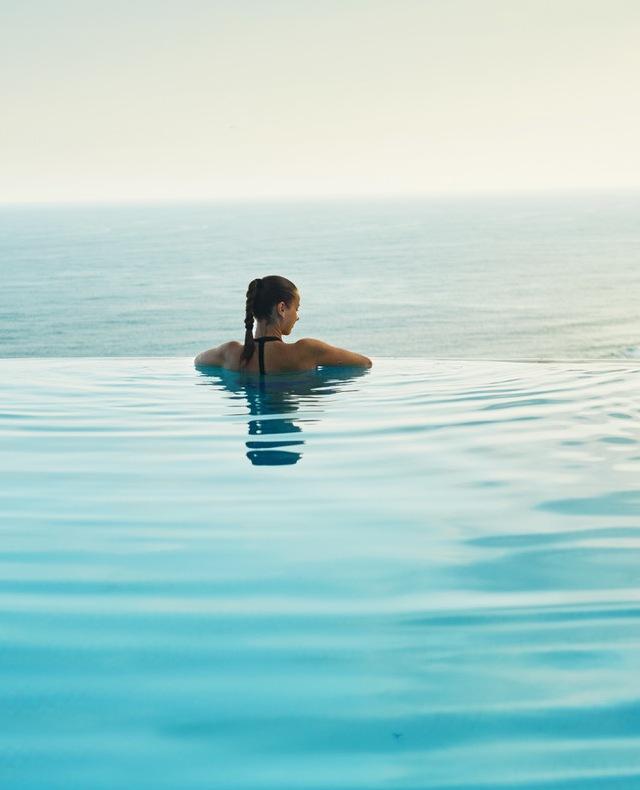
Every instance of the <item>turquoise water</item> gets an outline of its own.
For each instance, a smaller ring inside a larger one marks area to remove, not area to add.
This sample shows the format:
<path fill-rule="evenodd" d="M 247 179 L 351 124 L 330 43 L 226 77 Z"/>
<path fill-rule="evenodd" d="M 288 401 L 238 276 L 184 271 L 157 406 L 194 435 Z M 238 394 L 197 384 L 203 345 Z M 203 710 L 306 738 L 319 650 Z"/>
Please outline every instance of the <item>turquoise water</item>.
<path fill-rule="evenodd" d="M 245 292 L 249 281 L 260 274 L 281 273 L 296 281 L 302 293 L 302 312 L 293 340 L 307 335 L 372 356 L 511 359 L 622 358 L 640 355 L 640 319 L 636 305 L 640 286 L 640 194 L 562 194 L 401 201 L 127 206 L 0 207 L 0 357 L 194 356 L 200 350 L 230 339 L 243 340 Z"/>
<path fill-rule="evenodd" d="M 3 788 L 490 788 L 632 788 L 640 786 L 640 438 L 638 429 L 640 369 L 634 362 L 530 363 L 375 358 L 371 371 L 328 370 L 259 382 L 232 374 L 194 371 L 189 359 L 101 359 L 0 359 L 0 783 Z"/>

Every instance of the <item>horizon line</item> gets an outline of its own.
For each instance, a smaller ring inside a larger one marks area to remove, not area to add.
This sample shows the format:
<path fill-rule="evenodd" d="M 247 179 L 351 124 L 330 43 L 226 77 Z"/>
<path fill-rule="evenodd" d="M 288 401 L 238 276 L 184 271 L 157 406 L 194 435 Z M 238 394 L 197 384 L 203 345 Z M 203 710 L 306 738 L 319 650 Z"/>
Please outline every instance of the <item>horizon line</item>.
<path fill-rule="evenodd" d="M 458 190 L 450 190 L 423 192 L 388 192 L 319 194 L 305 193 L 286 195 L 255 195 L 172 197 L 167 196 L 130 198 L 123 197 L 95 198 L 72 198 L 60 200 L 20 200 L 14 201 L 0 200 L 0 208 L 21 207 L 50 207 L 164 205 L 279 203 L 291 203 L 296 202 L 313 203 L 370 201 L 412 201 L 442 199 L 487 198 L 565 195 L 632 194 L 640 194 L 640 186 L 625 186 L 561 186 Z"/>

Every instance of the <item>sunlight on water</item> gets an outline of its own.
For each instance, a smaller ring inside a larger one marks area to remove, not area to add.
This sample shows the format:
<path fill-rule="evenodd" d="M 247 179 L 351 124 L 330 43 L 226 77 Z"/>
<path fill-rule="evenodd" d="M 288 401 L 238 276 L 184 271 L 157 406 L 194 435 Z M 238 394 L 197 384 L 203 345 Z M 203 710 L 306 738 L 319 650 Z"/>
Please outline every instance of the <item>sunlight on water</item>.
<path fill-rule="evenodd" d="M 631 359 L 608 363 L 520 363 L 375 359 L 371 371 L 338 369 L 261 380 L 213 369 L 197 371 L 183 359 L 0 360 L 0 775 L 3 787 L 38 788 L 355 788 L 632 787 L 640 785 L 640 367 Z"/>

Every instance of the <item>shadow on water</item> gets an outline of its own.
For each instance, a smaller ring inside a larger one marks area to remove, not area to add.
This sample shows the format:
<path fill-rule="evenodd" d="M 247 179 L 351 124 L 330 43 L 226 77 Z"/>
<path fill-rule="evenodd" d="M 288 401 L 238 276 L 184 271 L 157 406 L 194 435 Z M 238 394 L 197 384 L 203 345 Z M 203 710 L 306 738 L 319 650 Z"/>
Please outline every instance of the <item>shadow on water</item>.
<path fill-rule="evenodd" d="M 326 367 L 294 374 L 283 374 L 264 377 L 251 373 L 230 371 L 217 367 L 197 367 L 202 379 L 198 382 L 212 386 L 227 393 L 231 399 L 245 401 L 248 406 L 248 434 L 250 438 L 246 443 L 247 457 L 253 465 L 289 465 L 297 463 L 302 456 L 303 436 L 303 424 L 319 421 L 322 410 L 322 399 L 346 390 L 349 384 L 368 373 L 364 368 Z M 304 416 L 298 413 L 304 407 Z"/>

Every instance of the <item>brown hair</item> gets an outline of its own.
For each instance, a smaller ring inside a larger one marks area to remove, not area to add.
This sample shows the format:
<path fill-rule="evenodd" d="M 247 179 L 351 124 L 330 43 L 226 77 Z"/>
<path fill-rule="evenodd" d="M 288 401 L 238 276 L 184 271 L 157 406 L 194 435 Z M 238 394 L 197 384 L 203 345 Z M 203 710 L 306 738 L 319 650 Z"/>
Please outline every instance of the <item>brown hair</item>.
<path fill-rule="evenodd" d="M 253 327 L 254 319 L 267 319 L 271 317 L 274 306 L 283 300 L 288 307 L 293 300 L 297 291 L 295 284 L 286 278 L 275 275 L 271 275 L 263 278 L 258 278 L 251 281 L 246 292 L 245 335 L 244 347 L 240 359 L 241 365 L 246 364 L 251 357 L 255 348 L 255 342 L 253 336 Z"/>

